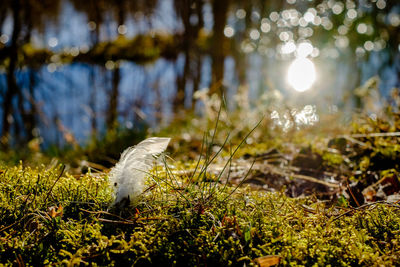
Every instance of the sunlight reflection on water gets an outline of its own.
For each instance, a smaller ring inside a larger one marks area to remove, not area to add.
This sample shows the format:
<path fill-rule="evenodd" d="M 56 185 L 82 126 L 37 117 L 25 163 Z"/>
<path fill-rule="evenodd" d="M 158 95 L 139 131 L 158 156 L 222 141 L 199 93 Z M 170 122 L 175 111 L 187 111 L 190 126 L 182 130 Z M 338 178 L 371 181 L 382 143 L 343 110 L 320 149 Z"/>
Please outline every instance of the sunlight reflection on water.
<path fill-rule="evenodd" d="M 287 132 L 293 128 L 299 129 L 303 126 L 311 126 L 315 124 L 319 121 L 319 116 L 317 113 L 317 109 L 315 105 L 306 105 L 301 109 L 299 110 L 296 108 L 282 112 L 276 110 L 272 111 L 270 116 L 273 121 L 274 127 L 282 127 L 283 131 Z"/>
<path fill-rule="evenodd" d="M 314 83 L 316 79 L 316 72 L 314 64 L 312 61 L 306 58 L 301 57 L 294 60 L 289 67 L 287 77 L 288 82 L 295 90 L 299 92 L 303 92 L 311 88 Z"/>

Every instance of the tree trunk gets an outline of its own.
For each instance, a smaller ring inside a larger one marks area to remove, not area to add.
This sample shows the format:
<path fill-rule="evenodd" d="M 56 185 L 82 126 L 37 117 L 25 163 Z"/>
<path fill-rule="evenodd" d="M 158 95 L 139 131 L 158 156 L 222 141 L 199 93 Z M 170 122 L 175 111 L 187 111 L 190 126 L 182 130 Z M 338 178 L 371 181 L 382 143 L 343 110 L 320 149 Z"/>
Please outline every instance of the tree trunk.
<path fill-rule="evenodd" d="M 198 52 L 197 51 L 196 58 L 196 67 L 193 80 L 193 96 L 200 88 L 201 77 L 202 63 L 202 55 Z M 192 100 L 191 106 L 191 110 L 194 111 L 196 104 L 196 100 L 194 97 Z"/>
<path fill-rule="evenodd" d="M 33 132 L 36 127 L 36 120 L 37 108 L 35 99 L 34 90 L 36 83 L 36 81 L 35 70 L 30 70 L 30 78 L 29 91 L 29 95 L 30 99 L 29 100 L 31 109 L 30 110 L 27 115 L 26 122 L 26 126 L 25 126 L 28 133 L 28 140 L 30 140 L 34 137 L 35 137 Z"/>
<path fill-rule="evenodd" d="M 184 69 L 182 77 L 177 76 L 177 93 L 174 100 L 174 109 L 175 113 L 184 108 L 184 103 L 186 95 L 186 89 L 187 81 L 190 80 L 193 82 L 193 94 L 199 89 L 201 65 L 201 59 L 200 52 L 196 45 L 196 41 L 200 30 L 204 27 L 203 8 L 204 4 L 204 0 L 198 0 L 190 1 L 186 0 L 184 1 L 175 1 L 175 7 L 181 19 L 184 26 L 184 40 L 183 49 L 185 56 Z M 191 21 L 191 16 L 197 16 L 197 22 Z M 193 100 L 190 105 L 191 109 L 195 106 Z"/>
<path fill-rule="evenodd" d="M 213 37 L 211 50 L 212 62 L 212 82 L 211 87 L 210 94 L 214 94 L 216 93 L 222 96 L 224 92 L 222 85 L 224 73 L 224 63 L 226 51 L 226 39 L 223 32 L 227 18 L 227 13 L 229 4 L 229 0 L 214 0 L 212 5 L 213 7 L 213 17 L 214 21 L 213 30 Z"/>
<path fill-rule="evenodd" d="M 113 130 L 114 130 L 117 125 L 118 111 L 119 86 L 121 77 L 120 76 L 120 69 L 118 63 L 116 61 L 115 68 L 113 71 L 112 83 L 112 87 L 111 92 L 109 98 L 109 105 L 106 123 L 107 129 L 108 131 Z M 117 15 L 117 19 L 118 25 L 123 25 L 125 20 L 125 3 L 123 0 L 119 6 L 118 5 Z M 117 34 L 121 35 L 118 31 Z"/>
<path fill-rule="evenodd" d="M 192 14 L 191 1 L 186 0 L 184 1 L 178 1 L 175 3 L 178 14 L 182 20 L 184 27 L 184 37 L 183 49 L 185 57 L 184 65 L 184 69 L 182 77 L 177 74 L 177 90 L 174 101 L 174 106 L 173 104 L 175 114 L 184 109 L 184 104 L 186 93 L 186 85 L 190 75 L 191 53 L 191 48 L 193 41 L 192 42 L 193 37 L 192 26 L 190 22 L 190 18 Z"/>
<path fill-rule="evenodd" d="M 13 27 L 11 42 L 9 49 L 9 65 L 7 69 L 7 90 L 4 97 L 3 108 L 3 114 L 2 123 L 3 127 L 2 134 L 2 141 L 3 145 L 7 147 L 9 143 L 9 137 L 13 111 L 12 102 L 14 97 L 19 90 L 15 76 L 15 71 L 17 66 L 18 50 L 18 41 L 21 30 L 20 9 L 20 0 L 13 0 L 12 3 Z"/>
<path fill-rule="evenodd" d="M 29 72 L 29 92 L 28 99 L 25 98 L 22 91 L 18 90 L 17 94 L 18 100 L 18 107 L 22 120 L 23 124 L 23 128 L 26 134 L 25 139 L 19 141 L 27 141 L 32 140 L 34 136 L 33 131 L 36 125 L 35 115 L 36 113 L 36 108 L 35 104 L 34 95 L 35 77 L 34 70 L 30 69 Z M 26 100 L 29 104 L 30 108 L 26 108 L 25 104 Z"/>
<path fill-rule="evenodd" d="M 174 101 L 174 111 L 175 115 L 179 111 L 184 109 L 185 94 L 186 84 L 188 79 L 188 75 L 190 75 L 190 53 L 188 49 L 186 47 L 185 52 L 185 56 L 184 69 L 182 77 L 179 77 L 179 75 L 177 75 L 177 90 Z"/>
<path fill-rule="evenodd" d="M 109 96 L 109 104 L 107 118 L 106 122 L 107 130 L 114 130 L 117 125 L 117 120 L 118 114 L 117 110 L 118 106 L 119 86 L 120 80 L 120 69 L 118 66 L 114 69 L 113 73 L 112 82 L 112 88 L 111 92 Z"/>
<path fill-rule="evenodd" d="M 196 48 L 194 57 L 195 59 L 195 64 L 196 62 L 195 68 L 193 71 L 193 96 L 200 88 L 202 65 L 203 61 L 202 58 L 202 54 L 199 48 L 197 46 Z M 203 9 L 204 4 L 204 0 L 196 0 L 196 9 L 195 11 L 197 15 L 198 19 L 198 23 L 196 27 L 195 28 L 195 39 L 197 39 L 200 31 L 204 26 Z M 196 99 L 192 97 L 191 110 L 194 111 L 196 104 Z"/>
<path fill-rule="evenodd" d="M 90 70 L 89 79 L 92 85 L 89 98 L 90 117 L 91 129 L 91 133 L 92 137 L 96 137 L 97 133 L 97 126 L 96 109 L 97 95 L 97 91 L 95 77 L 95 66 L 93 66 L 89 65 Z"/>
<path fill-rule="evenodd" d="M 89 65 L 89 80 L 92 86 L 90 93 L 89 106 L 90 110 L 90 114 L 91 134 L 93 138 L 97 138 L 97 115 L 96 110 L 97 96 L 98 92 L 96 82 L 96 72 L 97 68 L 93 65 Z M 101 19 L 97 16 L 96 24 L 96 28 L 92 33 L 90 36 L 91 37 L 92 47 L 94 47 L 98 44 L 100 37 L 100 30 L 101 22 L 100 24 Z M 99 13 L 97 10 L 97 14 Z"/>

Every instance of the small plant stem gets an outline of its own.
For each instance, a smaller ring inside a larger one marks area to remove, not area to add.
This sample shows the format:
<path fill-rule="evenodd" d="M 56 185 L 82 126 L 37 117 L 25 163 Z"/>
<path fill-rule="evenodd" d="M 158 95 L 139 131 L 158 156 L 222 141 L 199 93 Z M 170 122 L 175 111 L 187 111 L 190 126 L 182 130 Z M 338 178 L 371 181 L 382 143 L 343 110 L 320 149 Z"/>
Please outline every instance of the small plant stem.
<path fill-rule="evenodd" d="M 65 169 L 65 165 L 62 165 L 62 167 L 61 171 L 59 175 L 49 190 L 43 202 L 46 203 L 46 202 L 54 187 L 57 182 L 58 182 L 62 175 Z"/>

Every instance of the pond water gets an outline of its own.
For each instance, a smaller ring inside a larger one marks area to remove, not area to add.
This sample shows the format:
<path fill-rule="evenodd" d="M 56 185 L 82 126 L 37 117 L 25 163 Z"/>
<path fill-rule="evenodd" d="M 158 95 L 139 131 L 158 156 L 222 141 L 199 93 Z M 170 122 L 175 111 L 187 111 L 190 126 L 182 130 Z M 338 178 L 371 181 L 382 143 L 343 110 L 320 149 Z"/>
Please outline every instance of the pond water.
<path fill-rule="evenodd" d="M 105 132 L 107 116 L 109 111 L 109 99 L 114 87 L 118 88 L 117 107 L 117 119 L 121 126 L 129 129 L 137 127 L 138 121 L 144 121 L 152 127 L 168 124 L 174 114 L 174 102 L 179 80 L 184 74 L 187 54 L 182 49 L 174 59 L 158 58 L 145 64 L 127 60 L 109 60 L 102 64 L 94 64 L 82 62 L 66 63 L 53 56 L 50 61 L 35 70 L 24 67 L 14 72 L 18 85 L 24 92 L 32 91 L 36 103 L 38 124 L 35 129 L 44 139 L 46 143 L 64 143 L 59 127 L 73 134 L 79 142 L 85 143 L 95 127 L 100 132 Z M 224 71 L 223 84 L 226 89 L 226 97 L 231 109 L 235 106 L 232 99 L 240 86 L 246 86 L 251 106 L 268 94 L 277 93 L 291 106 L 299 111 L 299 122 L 315 122 L 316 118 L 311 115 L 306 120 L 304 114 L 313 114 L 318 111 L 337 110 L 343 103 L 343 95 L 375 75 L 381 75 L 380 92 L 383 96 L 387 96 L 390 90 L 398 84 L 397 65 L 387 63 L 390 56 L 378 50 L 372 52 L 362 60 L 355 62 L 346 48 L 346 41 L 342 42 L 343 49 L 330 43 L 316 43 L 304 38 L 292 40 L 290 32 L 279 30 L 278 36 L 283 43 L 276 45 L 268 45 L 271 28 L 277 12 L 271 12 L 260 22 L 260 29 L 244 29 L 249 35 L 249 39 L 235 40 L 241 28 L 241 19 L 246 17 L 242 8 L 229 10 L 224 31 L 225 37 L 237 42 L 242 54 L 240 62 L 236 56 L 228 54 L 223 60 Z M 55 20 L 48 20 L 43 30 L 33 29 L 29 40 L 34 47 L 45 48 L 57 53 L 70 54 L 74 56 L 86 53 L 93 44 L 93 31 L 97 32 L 97 42 L 114 40 L 122 35 L 128 39 L 138 35 L 155 33 L 172 34 L 184 32 L 184 25 L 177 16 L 176 6 L 172 0 L 157 1 L 150 15 L 143 11 L 139 10 L 126 18 L 123 24 L 119 25 L 113 16 L 105 12 L 101 26 L 88 19 L 89 13 L 77 11 L 72 1 L 61 1 L 59 14 Z M 205 90 L 211 86 L 213 62 L 212 55 L 205 53 L 200 53 L 199 78 L 189 75 L 185 83 L 185 107 L 190 108 L 194 89 Z M 213 30 L 212 4 L 206 1 L 202 7 L 203 32 L 208 35 Z M 10 44 L 13 28 L 13 14 L 8 14 L 2 26 L 0 41 L 6 46 Z M 3 65 L 0 80 L 2 92 L 7 90 L 7 75 Z M 316 16 L 309 10 L 302 13 L 305 20 L 314 21 Z M 31 74 L 36 78 L 33 88 L 29 88 Z M 360 69 L 359 76 L 353 75 L 354 67 Z M 193 24 L 200 19 L 192 15 L 190 19 Z M 285 9 L 279 13 L 282 18 L 286 17 Z M 252 18 L 261 15 L 255 11 L 251 14 Z M 201 103 L 197 103 L 197 112 L 201 112 Z M 11 120 L 22 120 L 16 114 Z M 118 82 L 114 77 L 118 67 Z M 312 30 L 311 26 L 302 28 Z M 253 45 L 257 40 L 258 46 Z"/>

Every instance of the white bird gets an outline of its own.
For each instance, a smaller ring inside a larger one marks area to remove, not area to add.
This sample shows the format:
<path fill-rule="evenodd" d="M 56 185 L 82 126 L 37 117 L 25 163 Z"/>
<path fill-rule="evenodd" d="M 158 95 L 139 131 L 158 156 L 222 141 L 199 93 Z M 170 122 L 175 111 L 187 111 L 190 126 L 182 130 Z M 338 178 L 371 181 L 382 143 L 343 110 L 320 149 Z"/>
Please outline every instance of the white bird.
<path fill-rule="evenodd" d="M 154 159 L 163 152 L 164 152 L 168 145 L 171 138 L 151 137 L 134 146 L 128 148 L 122 153 L 119 161 L 111 170 L 109 174 L 109 181 L 114 193 L 114 205 L 119 204 L 130 204 L 135 202 L 140 194 L 143 193 L 144 187 L 144 182 L 145 178 L 152 166 Z M 126 202 L 128 203 L 121 203 Z"/>

